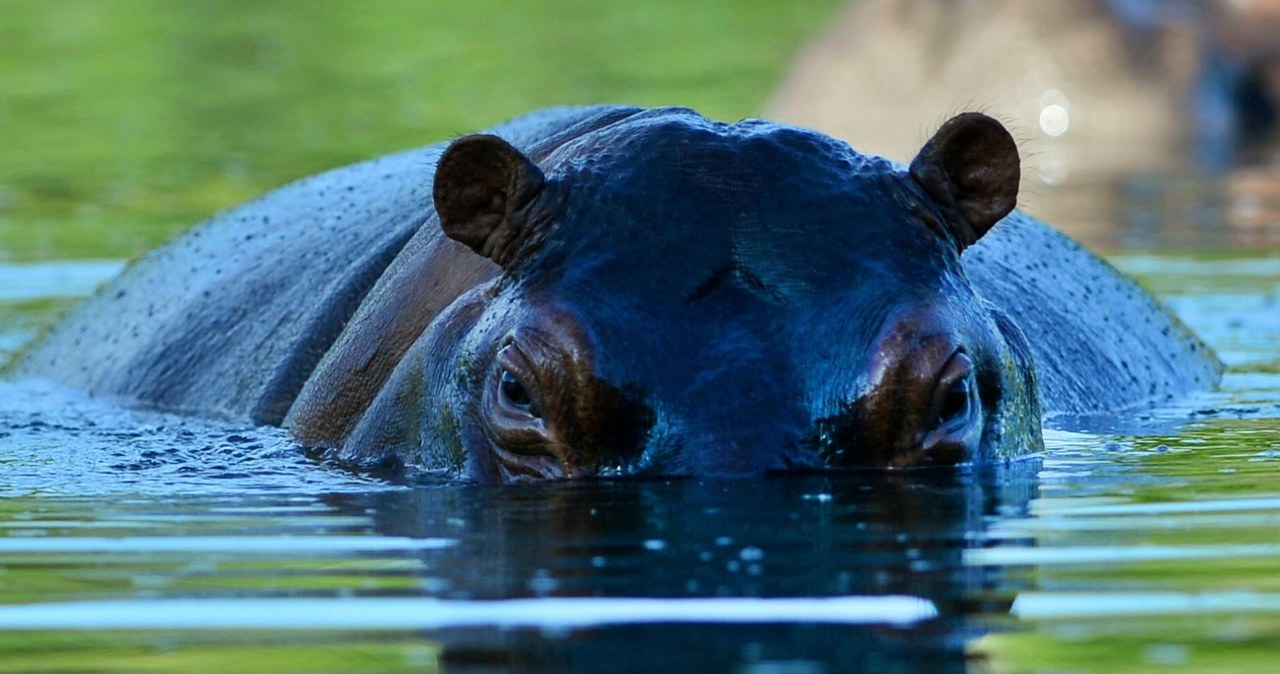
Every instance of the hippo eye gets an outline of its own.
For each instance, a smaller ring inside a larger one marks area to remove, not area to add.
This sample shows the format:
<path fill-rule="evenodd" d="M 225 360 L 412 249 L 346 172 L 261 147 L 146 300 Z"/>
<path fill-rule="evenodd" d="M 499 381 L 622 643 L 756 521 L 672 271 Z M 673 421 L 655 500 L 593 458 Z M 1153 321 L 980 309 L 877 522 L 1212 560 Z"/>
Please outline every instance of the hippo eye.
<path fill-rule="evenodd" d="M 934 407 L 936 411 L 935 421 L 938 427 L 960 427 L 971 417 L 975 400 L 974 367 L 970 358 L 962 351 L 957 351 L 949 360 L 942 370 L 936 389 Z"/>
<path fill-rule="evenodd" d="M 504 401 L 517 409 L 534 416 L 538 416 L 534 410 L 533 401 L 528 391 L 516 376 L 509 369 L 502 369 L 500 376 L 499 387 Z"/>
<path fill-rule="evenodd" d="M 964 377 L 951 384 L 941 403 L 938 421 L 940 425 L 962 418 L 968 414 L 971 397 L 971 386 L 969 377 Z"/>

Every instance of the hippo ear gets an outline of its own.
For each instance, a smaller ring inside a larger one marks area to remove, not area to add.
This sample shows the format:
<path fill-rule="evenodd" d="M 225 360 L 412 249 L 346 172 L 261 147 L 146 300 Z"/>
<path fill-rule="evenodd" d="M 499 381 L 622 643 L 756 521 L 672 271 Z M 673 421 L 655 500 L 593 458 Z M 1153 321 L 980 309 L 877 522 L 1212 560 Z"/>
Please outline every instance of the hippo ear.
<path fill-rule="evenodd" d="M 1015 207 L 1020 177 L 1020 163 L 1016 144 L 1006 129 L 997 121 L 983 114 L 970 112 L 958 115 L 947 121 L 925 145 L 911 163 L 908 173 L 930 196 L 954 216 L 946 218 L 945 226 L 961 251 L 979 239 Z"/>
<path fill-rule="evenodd" d="M 446 235 L 506 268 L 527 236 L 528 220 L 525 208 L 541 193 L 545 180 L 543 173 L 521 152 L 499 137 L 491 135 L 471 135 L 457 139 L 445 150 L 437 165 L 433 189 L 433 197 L 442 228 Z"/>

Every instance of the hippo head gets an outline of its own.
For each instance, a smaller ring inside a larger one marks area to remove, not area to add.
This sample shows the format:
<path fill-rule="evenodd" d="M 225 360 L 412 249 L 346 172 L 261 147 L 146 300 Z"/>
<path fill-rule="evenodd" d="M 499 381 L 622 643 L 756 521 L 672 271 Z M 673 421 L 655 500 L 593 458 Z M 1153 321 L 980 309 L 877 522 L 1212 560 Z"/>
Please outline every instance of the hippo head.
<path fill-rule="evenodd" d="M 424 334 L 431 362 L 421 368 L 418 432 L 422 464 L 447 465 L 482 482 L 598 475 L 740 475 L 850 467 L 898 468 L 986 461 L 1035 450 L 1040 446 L 1039 405 L 1028 346 L 1015 325 L 976 294 L 961 264 L 961 253 L 990 230 L 1015 204 L 1020 169 L 1016 146 L 1001 124 L 981 114 L 962 114 L 946 123 L 905 170 L 818 133 L 755 120 L 723 125 L 683 110 L 645 112 L 524 154 L 494 135 L 456 139 L 439 160 L 433 194 L 442 231 L 502 268 L 497 279 L 459 298 Z"/>

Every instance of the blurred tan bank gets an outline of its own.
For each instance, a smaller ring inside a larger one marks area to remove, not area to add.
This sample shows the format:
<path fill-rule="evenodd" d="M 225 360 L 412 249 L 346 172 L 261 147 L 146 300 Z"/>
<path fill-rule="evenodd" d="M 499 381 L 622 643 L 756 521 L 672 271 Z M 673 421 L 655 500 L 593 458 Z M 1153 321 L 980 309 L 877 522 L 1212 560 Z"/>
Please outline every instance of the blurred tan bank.
<path fill-rule="evenodd" d="M 1004 121 L 1019 140 L 1024 157 L 1022 206 L 1100 248 L 1119 246 L 1126 213 L 1145 208 L 1142 199 L 1154 199 L 1155 214 L 1168 229 L 1224 226 L 1237 238 L 1225 246 L 1280 245 L 1280 190 L 1277 186 L 1276 122 L 1280 91 L 1280 0 L 864 0 L 854 3 L 802 54 L 764 112 L 765 117 L 814 128 L 845 139 L 860 150 L 907 162 L 939 123 L 958 111 L 978 108 Z M 1198 199 L 1241 199 L 1224 223 L 1193 223 Z"/>

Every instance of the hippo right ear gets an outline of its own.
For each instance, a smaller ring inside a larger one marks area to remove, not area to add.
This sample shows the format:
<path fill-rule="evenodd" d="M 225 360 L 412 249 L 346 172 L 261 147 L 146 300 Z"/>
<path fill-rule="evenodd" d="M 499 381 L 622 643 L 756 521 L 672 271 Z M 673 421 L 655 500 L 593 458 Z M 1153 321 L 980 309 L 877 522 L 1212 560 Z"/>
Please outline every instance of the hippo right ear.
<path fill-rule="evenodd" d="M 944 224 L 960 251 L 973 244 L 1015 207 L 1020 177 L 1020 162 L 1016 144 L 1006 129 L 996 120 L 983 114 L 970 112 L 958 115 L 946 122 L 919 152 L 909 167 L 909 174 L 949 215 Z"/>
<path fill-rule="evenodd" d="M 501 138 L 491 135 L 469 135 L 456 140 L 445 150 L 437 165 L 433 189 L 433 197 L 442 228 L 446 235 L 506 268 L 528 235 L 528 218 L 525 209 L 540 194 L 545 183 L 545 176 L 525 155 Z"/>

